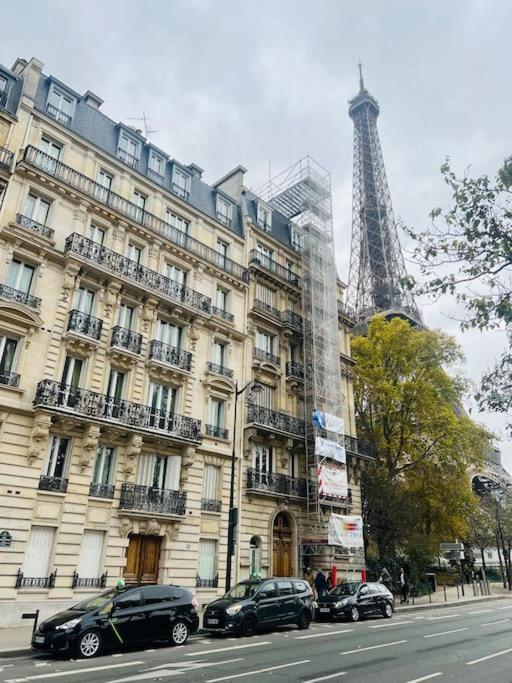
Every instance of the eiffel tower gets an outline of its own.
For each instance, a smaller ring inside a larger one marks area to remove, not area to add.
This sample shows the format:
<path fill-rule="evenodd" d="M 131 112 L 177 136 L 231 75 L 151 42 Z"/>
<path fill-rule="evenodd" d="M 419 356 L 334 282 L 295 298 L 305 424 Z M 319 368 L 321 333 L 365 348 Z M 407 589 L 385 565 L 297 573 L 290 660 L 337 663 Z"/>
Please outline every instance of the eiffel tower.
<path fill-rule="evenodd" d="M 421 316 L 411 293 L 401 285 L 406 275 L 405 265 L 397 231 L 377 127 L 377 120 L 380 110 L 376 99 L 369 93 L 364 84 L 361 63 L 359 63 L 360 85 L 359 93 L 349 102 L 349 115 L 354 123 L 353 158 L 353 197 L 351 254 L 347 303 L 354 309 L 357 321 L 361 326 L 374 315 L 380 313 L 389 318 L 398 316 L 407 319 L 412 325 L 422 325 Z"/>

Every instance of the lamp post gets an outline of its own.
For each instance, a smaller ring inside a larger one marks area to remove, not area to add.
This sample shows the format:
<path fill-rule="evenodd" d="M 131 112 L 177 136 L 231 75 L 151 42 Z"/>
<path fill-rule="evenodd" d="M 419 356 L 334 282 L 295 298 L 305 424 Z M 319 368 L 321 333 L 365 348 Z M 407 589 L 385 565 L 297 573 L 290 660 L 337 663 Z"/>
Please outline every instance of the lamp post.
<path fill-rule="evenodd" d="M 236 458 L 236 437 L 237 415 L 237 405 L 239 396 L 245 392 L 250 387 L 252 393 L 260 393 L 263 389 L 263 385 L 251 379 L 242 389 L 238 390 L 238 382 L 235 382 L 234 407 L 233 435 L 232 442 L 231 468 L 230 487 L 229 512 L 227 552 L 226 563 L 226 583 L 225 592 L 227 593 L 231 587 L 232 558 L 234 550 L 234 541 L 235 531 L 238 521 L 238 509 L 234 507 L 235 468 Z"/>

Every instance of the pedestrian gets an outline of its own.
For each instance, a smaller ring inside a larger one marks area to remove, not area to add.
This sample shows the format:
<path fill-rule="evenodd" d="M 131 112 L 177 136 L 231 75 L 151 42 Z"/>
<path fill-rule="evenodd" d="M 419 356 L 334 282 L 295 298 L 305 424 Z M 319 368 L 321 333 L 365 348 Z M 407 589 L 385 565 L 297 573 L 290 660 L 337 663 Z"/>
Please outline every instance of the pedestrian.
<path fill-rule="evenodd" d="M 408 595 L 409 583 L 408 578 L 405 573 L 404 567 L 401 567 L 400 572 L 400 579 L 401 603 L 408 603 Z"/>
<path fill-rule="evenodd" d="M 392 578 L 388 570 L 384 567 L 382 571 L 378 580 L 378 582 L 386 586 L 391 592 L 392 588 Z"/>
<path fill-rule="evenodd" d="M 312 571 L 310 567 L 305 567 L 303 573 L 303 577 L 313 589 L 314 586 L 314 577 Z"/>
<path fill-rule="evenodd" d="M 316 589 L 319 601 L 323 597 L 328 590 L 328 584 L 326 576 L 327 570 L 319 570 L 315 578 L 314 584 Z"/>

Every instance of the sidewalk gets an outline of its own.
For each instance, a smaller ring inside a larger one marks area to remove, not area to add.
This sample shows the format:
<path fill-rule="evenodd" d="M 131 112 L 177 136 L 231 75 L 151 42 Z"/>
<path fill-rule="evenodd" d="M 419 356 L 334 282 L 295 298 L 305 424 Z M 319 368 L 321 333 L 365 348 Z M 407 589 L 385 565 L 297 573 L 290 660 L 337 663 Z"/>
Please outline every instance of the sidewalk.
<path fill-rule="evenodd" d="M 489 600 L 507 598 L 512 598 L 512 592 L 509 591 L 500 584 L 494 583 L 489 585 L 490 589 L 490 595 L 485 595 L 475 594 L 471 585 L 464 585 L 464 591 L 465 595 L 463 597 L 460 587 L 457 593 L 457 587 L 446 587 L 444 591 L 440 586 L 436 592 L 415 598 L 410 598 L 407 605 L 401 605 L 399 602 L 399 596 L 395 596 L 396 600 L 396 611 L 429 608 L 455 606 L 459 604 L 468 604 Z"/>

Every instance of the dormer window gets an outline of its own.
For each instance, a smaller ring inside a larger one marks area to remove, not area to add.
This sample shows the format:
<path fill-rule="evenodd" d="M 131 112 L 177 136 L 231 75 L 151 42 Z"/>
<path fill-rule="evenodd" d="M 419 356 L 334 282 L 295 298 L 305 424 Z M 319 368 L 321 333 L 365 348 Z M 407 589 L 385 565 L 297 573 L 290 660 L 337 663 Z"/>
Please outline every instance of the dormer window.
<path fill-rule="evenodd" d="M 266 232 L 270 232 L 271 228 L 272 213 L 270 207 L 269 207 L 261 202 L 258 202 L 257 209 L 257 222 L 260 227 L 263 228 Z"/>
<path fill-rule="evenodd" d="M 230 226 L 232 218 L 232 204 L 225 199 L 221 195 L 217 195 L 216 211 L 217 215 L 217 219 L 223 224 L 227 226 Z"/>
<path fill-rule="evenodd" d="M 54 84 L 51 84 L 47 102 L 47 114 L 56 121 L 66 126 L 71 125 L 76 103 L 76 99 L 68 93 Z"/>
<path fill-rule="evenodd" d="M 140 152 L 140 142 L 136 140 L 122 130 L 121 130 L 118 145 L 118 151 L 117 155 L 119 159 L 132 168 L 136 168 L 139 160 Z"/>
<path fill-rule="evenodd" d="M 148 169 L 158 176 L 163 177 L 164 175 L 165 163 L 164 158 L 159 155 L 154 151 L 150 150 L 149 154 Z"/>
<path fill-rule="evenodd" d="M 6 107 L 8 91 L 7 93 L 8 80 L 1 73 L 0 75 L 0 107 L 2 108 Z"/>
<path fill-rule="evenodd" d="M 294 250 L 298 252 L 302 252 L 302 235 L 294 225 L 290 225 L 290 235 L 291 245 Z"/>
<path fill-rule="evenodd" d="M 185 172 L 180 168 L 174 164 L 173 170 L 172 181 L 172 187 L 171 185 L 172 192 L 181 198 L 187 200 L 189 196 L 190 192 L 190 175 Z"/>

